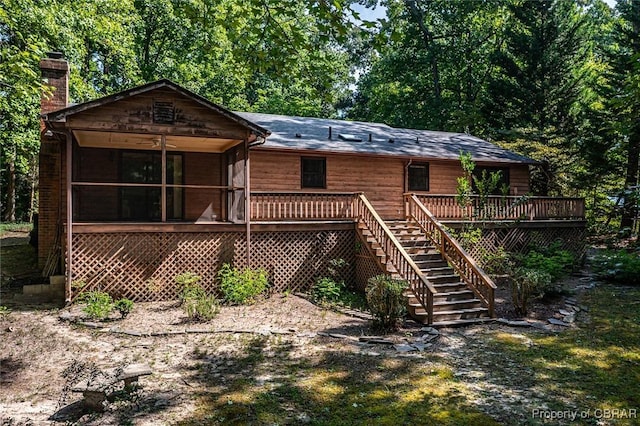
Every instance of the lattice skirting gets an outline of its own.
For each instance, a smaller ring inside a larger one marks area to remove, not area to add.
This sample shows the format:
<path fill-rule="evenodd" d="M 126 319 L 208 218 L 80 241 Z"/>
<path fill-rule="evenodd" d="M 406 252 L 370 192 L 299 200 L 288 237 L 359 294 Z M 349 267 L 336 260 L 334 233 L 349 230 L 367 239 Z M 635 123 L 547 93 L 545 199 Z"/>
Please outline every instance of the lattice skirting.
<path fill-rule="evenodd" d="M 369 279 L 370 278 L 384 273 L 376 261 L 370 255 L 365 252 L 364 254 L 357 254 L 355 260 L 356 268 L 355 266 L 356 280 L 356 289 L 364 293 Z"/>
<path fill-rule="evenodd" d="M 246 267 L 246 235 L 241 232 L 195 232 L 167 233 L 133 233 L 73 234 L 72 280 L 83 280 L 86 284 L 84 290 L 103 290 L 115 297 L 126 297 L 136 301 L 171 300 L 177 297 L 179 289 L 174 280 L 175 276 L 188 271 L 200 275 L 204 289 L 213 292 L 217 290 L 216 274 L 221 265 L 227 262 L 239 267 Z M 332 259 L 343 258 L 350 265 L 341 271 L 346 282 L 352 283 L 354 279 L 354 265 L 355 231 L 347 230 L 303 231 L 255 232 L 251 234 L 252 267 L 267 269 L 273 292 L 307 290 L 316 278 L 327 275 L 328 262 Z"/>
<path fill-rule="evenodd" d="M 470 255 L 476 259 L 480 259 L 486 254 L 494 251 L 501 247 L 511 253 L 528 253 L 532 248 L 545 247 L 557 242 L 562 249 L 567 250 L 575 255 L 578 260 L 584 256 L 586 248 L 586 227 L 577 225 L 563 227 L 556 226 L 547 228 L 541 227 L 530 228 L 519 226 L 482 229 L 482 236 L 479 242 L 467 248 Z"/>

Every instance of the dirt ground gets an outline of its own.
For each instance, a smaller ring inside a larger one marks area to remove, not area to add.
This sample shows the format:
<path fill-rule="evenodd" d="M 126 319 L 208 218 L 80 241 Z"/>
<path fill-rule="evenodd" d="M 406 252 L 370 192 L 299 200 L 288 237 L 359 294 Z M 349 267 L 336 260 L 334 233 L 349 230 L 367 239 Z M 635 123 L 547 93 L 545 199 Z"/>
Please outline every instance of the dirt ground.
<path fill-rule="evenodd" d="M 244 363 L 240 362 L 258 343 L 265 360 L 260 374 L 250 371 L 251 380 L 274 380 L 273 375 L 279 368 L 281 348 L 287 346 L 287 359 L 314 359 L 333 352 L 392 358 L 406 355 L 390 344 L 370 344 L 359 341 L 358 337 L 374 335 L 368 315 L 360 312 L 338 312 L 321 308 L 297 295 L 275 295 L 253 306 L 223 307 L 215 319 L 205 323 L 189 323 L 178 302 L 136 303 L 133 312 L 123 321 L 114 313 L 112 320 L 96 324 L 86 323 L 79 305 L 60 309 L 53 306 L 12 303 L 10 297 L 0 302 L 10 310 L 0 314 L 0 425 L 81 424 L 137 424 L 141 425 L 174 424 L 198 415 L 198 398 L 209 385 L 201 379 L 204 359 L 207 369 L 206 374 L 222 386 L 236 374 L 243 374 Z M 71 392 L 71 387 L 91 371 L 111 369 L 144 362 L 152 369 L 152 375 L 140 378 L 141 390 L 125 401 L 113 401 L 103 413 L 93 414 L 82 404 L 82 394 Z M 460 329 L 442 329 L 434 341 L 410 355 L 417 360 L 438 357 L 448 363 L 460 366 L 461 374 L 474 374 L 465 365 L 466 352 L 478 349 L 472 337 L 499 332 L 519 334 L 521 330 L 497 322 Z M 397 344 L 408 344 L 428 335 L 430 331 L 408 319 L 398 331 L 383 338 Z M 534 305 L 530 318 L 545 319 L 563 306 L 562 298 Z M 486 388 L 478 389 L 477 406 L 490 405 L 495 392 L 488 383 Z M 500 291 L 497 298 L 499 315 L 509 316 L 508 292 Z M 507 402 L 502 408 L 505 419 L 513 415 Z M 574 287 L 583 282 L 579 277 L 568 281 Z M 533 330 L 540 333 L 561 332 L 551 327 L 547 330 Z M 516 391 L 527 394 L 527 388 Z M 522 404 L 516 397 L 514 404 Z"/>

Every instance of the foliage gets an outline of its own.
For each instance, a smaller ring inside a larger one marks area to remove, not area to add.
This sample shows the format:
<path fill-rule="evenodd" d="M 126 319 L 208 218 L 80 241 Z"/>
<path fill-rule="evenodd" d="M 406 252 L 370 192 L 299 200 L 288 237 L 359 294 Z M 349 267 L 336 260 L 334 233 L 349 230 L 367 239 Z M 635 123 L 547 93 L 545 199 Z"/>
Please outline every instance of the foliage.
<path fill-rule="evenodd" d="M 11 309 L 6 306 L 2 305 L 0 305 L 0 318 L 3 317 L 10 315 Z"/>
<path fill-rule="evenodd" d="M 120 314 L 122 319 L 125 319 L 133 309 L 134 303 L 134 302 L 129 299 L 125 298 L 122 298 L 115 301 L 113 306 L 115 310 L 117 310 Z"/>
<path fill-rule="evenodd" d="M 517 268 L 512 275 L 511 284 L 511 290 L 512 300 L 515 310 L 518 315 L 526 315 L 527 311 L 528 302 L 531 298 L 544 294 L 552 283 L 552 279 L 549 273 L 537 269 L 521 268 Z"/>
<path fill-rule="evenodd" d="M 336 282 L 333 278 L 325 277 L 317 279 L 311 288 L 310 296 L 313 301 L 322 304 L 330 304 L 339 300 L 344 289 L 344 281 Z"/>
<path fill-rule="evenodd" d="M 537 248 L 528 252 L 526 255 L 522 256 L 518 259 L 520 264 L 525 268 L 537 270 L 549 274 L 553 282 L 557 281 L 571 272 L 575 261 L 574 257 L 569 251 L 561 249 L 558 241 L 545 248 Z"/>
<path fill-rule="evenodd" d="M 102 320 L 108 318 L 114 307 L 113 301 L 111 297 L 108 293 L 99 291 L 90 291 L 81 293 L 78 300 L 85 304 L 83 311 L 91 318 L 97 320 Z"/>
<path fill-rule="evenodd" d="M 217 276 L 220 281 L 220 288 L 226 302 L 233 304 L 250 304 L 255 303 L 257 297 L 263 294 L 268 289 L 268 279 L 267 272 L 262 269 L 256 269 L 246 268 L 241 271 L 233 267 L 229 264 L 225 263 L 218 272 Z"/>
<path fill-rule="evenodd" d="M 408 285 L 405 281 L 393 279 L 385 275 L 379 275 L 369 279 L 366 289 L 366 297 L 369 309 L 374 319 L 374 324 L 384 330 L 392 330 L 396 328 L 398 321 L 405 314 L 405 299 L 403 294 Z"/>
<path fill-rule="evenodd" d="M 497 250 L 483 254 L 481 262 L 481 265 L 484 271 L 491 275 L 500 275 L 511 274 L 515 265 L 511 255 L 507 252 L 503 246 L 499 246 Z"/>
<path fill-rule="evenodd" d="M 214 318 L 219 311 L 219 304 L 214 295 L 208 295 L 204 289 L 199 283 L 201 281 L 201 277 L 191 272 L 186 272 L 175 277 L 175 281 L 182 286 L 179 296 L 183 308 L 189 320 L 200 321 L 208 321 Z"/>
<path fill-rule="evenodd" d="M 633 285 L 640 285 L 640 255 L 636 252 L 631 252 L 624 250 L 618 251 L 606 251 L 598 254 L 593 261 L 593 270 L 597 277 L 604 280 L 620 284 Z"/>

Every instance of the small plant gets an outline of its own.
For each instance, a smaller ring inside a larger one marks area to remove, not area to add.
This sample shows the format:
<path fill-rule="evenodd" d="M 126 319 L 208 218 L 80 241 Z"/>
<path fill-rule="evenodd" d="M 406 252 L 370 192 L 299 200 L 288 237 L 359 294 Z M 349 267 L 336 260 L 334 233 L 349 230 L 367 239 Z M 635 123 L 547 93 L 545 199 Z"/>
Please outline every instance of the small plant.
<path fill-rule="evenodd" d="M 83 310 L 91 319 L 98 320 L 106 319 L 111 313 L 114 307 L 113 301 L 111 297 L 108 293 L 99 291 L 90 291 L 81 294 L 79 300 L 85 304 Z"/>
<path fill-rule="evenodd" d="M 628 252 L 624 250 L 618 251 L 607 251 L 595 257 L 593 264 L 593 270 L 598 278 L 606 281 L 630 285 L 640 285 L 640 255 L 636 252 Z"/>
<path fill-rule="evenodd" d="M 486 252 L 482 257 L 482 262 L 481 260 L 482 267 L 488 274 L 496 276 L 499 275 L 506 275 L 511 274 L 514 266 L 514 262 L 510 255 L 502 245 L 494 251 Z"/>
<path fill-rule="evenodd" d="M 122 298 L 114 302 L 114 307 L 120 314 L 122 319 L 125 319 L 132 310 L 134 305 L 134 302 L 129 299 L 125 298 Z"/>
<path fill-rule="evenodd" d="M 190 320 L 201 321 L 208 321 L 215 317 L 219 311 L 219 303 L 214 295 L 208 295 L 204 289 L 199 283 L 202 277 L 190 272 L 186 272 L 175 277 L 175 281 L 182 286 L 179 296 L 184 310 Z"/>
<path fill-rule="evenodd" d="M 344 288 L 344 282 L 337 282 L 332 278 L 324 277 L 322 278 L 318 278 L 312 287 L 310 295 L 312 300 L 317 303 L 324 304 L 330 304 L 338 301 Z"/>
<path fill-rule="evenodd" d="M 403 292 L 407 287 L 407 283 L 401 280 L 397 280 L 385 275 L 379 275 L 369 279 L 366 289 L 366 297 L 369 309 L 374 318 L 374 324 L 382 330 L 392 330 L 396 328 L 399 320 L 405 313 L 405 308 Z"/>
<path fill-rule="evenodd" d="M 87 283 L 83 280 L 73 280 L 71 283 L 71 288 L 76 291 L 82 291 L 83 288 L 86 287 Z"/>
<path fill-rule="evenodd" d="M 229 264 L 225 263 L 218 272 L 218 278 L 220 281 L 220 287 L 225 300 L 229 303 L 234 304 L 250 304 L 255 303 L 257 297 L 264 293 L 267 289 L 268 285 L 268 277 L 266 271 L 262 269 L 256 269 L 246 268 L 241 271 L 233 267 Z"/>
<path fill-rule="evenodd" d="M 0 306 L 0 317 L 3 318 L 9 315 L 11 311 L 7 306 L 1 305 Z"/>
<path fill-rule="evenodd" d="M 511 289 L 512 299 L 515 311 L 519 315 L 526 315 L 528 308 L 528 301 L 532 298 L 542 295 L 547 292 L 552 282 L 552 278 L 550 274 L 544 271 L 526 268 L 517 268 L 513 274 L 511 282 Z"/>

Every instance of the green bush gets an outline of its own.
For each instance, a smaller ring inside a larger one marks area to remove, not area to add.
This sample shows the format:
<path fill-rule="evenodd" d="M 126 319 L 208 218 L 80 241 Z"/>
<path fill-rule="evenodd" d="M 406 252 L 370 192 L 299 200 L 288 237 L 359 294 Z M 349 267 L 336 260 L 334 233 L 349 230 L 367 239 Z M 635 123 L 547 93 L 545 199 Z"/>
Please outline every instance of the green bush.
<path fill-rule="evenodd" d="M 366 289 L 366 297 L 369 309 L 374 318 L 374 325 L 384 330 L 391 330 L 396 328 L 399 320 L 405 314 L 405 300 L 403 293 L 407 286 L 406 281 L 392 279 L 391 277 L 384 275 L 379 275 L 369 279 Z"/>
<path fill-rule="evenodd" d="M 108 318 L 114 307 L 113 301 L 111 297 L 108 293 L 99 291 L 88 291 L 80 295 L 79 301 L 85 304 L 84 308 L 82 309 L 91 319 L 100 320 Z"/>
<path fill-rule="evenodd" d="M 332 278 L 324 277 L 322 278 L 318 278 L 311 288 L 311 292 L 310 295 L 312 300 L 317 303 L 324 304 L 329 304 L 337 302 L 341 297 L 342 292 L 344 288 L 344 282 L 337 282 Z"/>
<path fill-rule="evenodd" d="M 528 269 L 532 269 L 548 273 L 551 277 L 552 281 L 557 281 L 570 273 L 572 269 L 575 260 L 573 256 L 569 251 L 560 249 L 559 243 L 555 243 L 544 249 L 532 250 L 520 259 L 521 266 Z"/>
<path fill-rule="evenodd" d="M 607 251 L 596 256 L 593 262 L 593 270 L 597 277 L 606 281 L 622 284 L 635 285 L 640 285 L 640 256 L 638 252 L 628 252 L 624 250 L 618 251 Z"/>
<path fill-rule="evenodd" d="M 266 271 L 262 269 L 255 269 L 246 268 L 241 271 L 232 267 L 228 264 L 223 264 L 217 275 L 220 282 L 220 287 L 223 295 L 226 302 L 233 304 L 250 304 L 255 303 L 257 297 L 265 292 L 268 286 L 268 277 Z"/>
<path fill-rule="evenodd" d="M 481 265 L 485 272 L 491 275 L 500 275 L 511 274 L 513 270 L 514 264 L 510 254 L 501 245 L 497 250 L 484 253 L 481 261 Z"/>
<path fill-rule="evenodd" d="M 120 314 L 122 319 L 125 319 L 132 310 L 134 305 L 134 302 L 129 299 L 125 298 L 122 298 L 114 302 L 114 307 Z"/>
<path fill-rule="evenodd" d="M 526 315 L 528 307 L 528 302 L 530 298 L 540 296 L 547 292 L 552 283 L 552 278 L 550 274 L 541 270 L 525 268 L 517 268 L 513 273 L 511 281 L 511 288 L 512 300 L 515 310 L 518 315 Z"/>
<path fill-rule="evenodd" d="M 175 277 L 175 281 L 182 286 L 179 296 L 184 310 L 189 320 L 200 321 L 208 321 L 215 317 L 219 311 L 219 304 L 214 295 L 208 295 L 204 289 L 199 283 L 201 281 L 201 277 L 190 272 L 187 272 Z"/>

